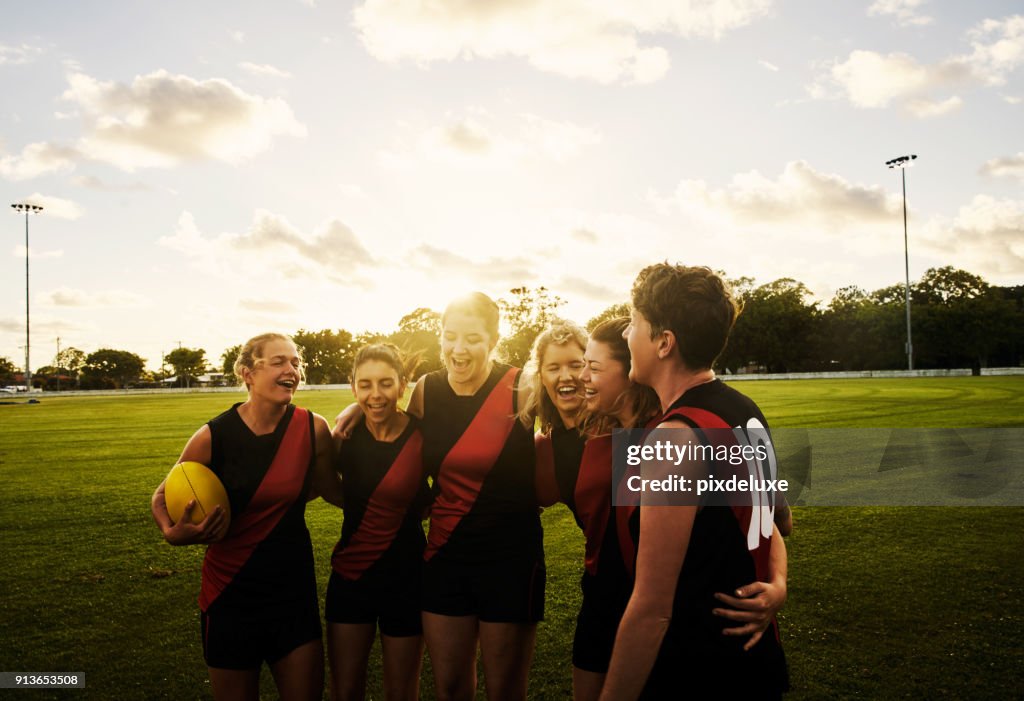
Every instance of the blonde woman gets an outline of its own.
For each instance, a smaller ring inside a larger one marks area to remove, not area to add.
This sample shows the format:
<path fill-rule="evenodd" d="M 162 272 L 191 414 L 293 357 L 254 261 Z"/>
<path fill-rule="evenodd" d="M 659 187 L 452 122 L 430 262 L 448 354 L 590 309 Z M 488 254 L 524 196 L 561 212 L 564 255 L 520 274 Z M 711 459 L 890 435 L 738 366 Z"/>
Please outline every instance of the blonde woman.
<path fill-rule="evenodd" d="M 323 418 L 291 403 L 302 379 L 302 362 L 293 340 L 281 334 L 266 334 L 252 338 L 242 347 L 234 371 L 248 389 L 248 398 L 202 426 L 189 440 L 179 459 L 208 465 L 227 490 L 232 516 L 229 525 L 218 507 L 197 526 L 187 518 L 195 503 L 188 504 L 185 516 L 173 524 L 166 510 L 163 481 L 152 496 L 152 514 L 168 543 L 175 545 L 208 544 L 203 564 L 200 597 L 202 641 L 213 693 L 216 700 L 258 700 L 260 667 L 267 662 L 282 700 L 320 700 L 323 688 L 323 650 L 312 546 L 304 518 L 306 500 L 313 486 L 327 500 L 340 505 L 340 484 L 331 467 L 332 444 L 329 427 Z"/>

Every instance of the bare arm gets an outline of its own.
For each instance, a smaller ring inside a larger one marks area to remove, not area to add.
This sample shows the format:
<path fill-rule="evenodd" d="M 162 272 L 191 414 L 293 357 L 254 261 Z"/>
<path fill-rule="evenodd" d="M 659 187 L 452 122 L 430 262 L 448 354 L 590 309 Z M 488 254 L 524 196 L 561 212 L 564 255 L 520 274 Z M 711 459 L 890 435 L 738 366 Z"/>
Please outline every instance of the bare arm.
<path fill-rule="evenodd" d="M 697 506 L 670 506 L 652 502 L 644 493 L 640 514 L 640 539 L 637 557 L 635 585 L 618 630 L 606 680 L 600 697 L 601 701 L 608 701 L 638 698 L 652 669 L 671 619 L 678 580 L 697 513 Z M 656 467 L 662 475 L 649 475 L 654 478 L 678 472 L 674 466 Z M 678 424 L 669 424 L 673 428 L 679 428 Z"/>
<path fill-rule="evenodd" d="M 185 545 L 215 542 L 223 538 L 227 531 L 229 522 L 220 506 L 216 506 L 200 524 L 192 524 L 190 519 L 191 513 L 195 505 L 195 500 L 191 500 L 186 506 L 182 517 L 176 524 L 172 521 L 167 511 L 165 493 L 166 478 L 156 489 L 151 499 L 151 512 L 166 541 L 172 545 Z M 209 464 L 212 454 L 212 445 L 209 427 L 204 425 L 191 437 L 177 462 L 192 461 L 205 465 Z"/>
<path fill-rule="evenodd" d="M 777 496 L 775 506 L 774 521 L 782 536 L 786 537 L 792 533 L 793 523 L 792 511 L 784 493 L 779 492 Z"/>
<path fill-rule="evenodd" d="M 406 412 L 418 419 L 422 419 L 424 412 L 424 395 L 425 391 L 424 386 L 424 376 L 417 381 L 414 387 L 407 407 Z"/>
<path fill-rule="evenodd" d="M 347 406 L 336 416 L 334 433 L 343 439 L 351 436 L 352 431 L 364 414 L 358 404 L 358 403 L 354 402 Z"/>
<path fill-rule="evenodd" d="M 529 405 L 533 394 L 533 384 L 532 379 L 534 375 L 524 369 L 521 375 L 518 383 L 517 406 L 521 408 Z M 534 425 L 533 420 L 536 416 L 532 416 L 528 426 L 532 430 Z"/>
<path fill-rule="evenodd" d="M 334 438 L 326 420 L 322 416 L 314 414 L 314 425 L 316 441 L 316 456 L 313 469 L 313 486 L 317 494 L 326 501 L 338 507 L 342 507 L 342 487 L 339 475 L 334 469 L 333 460 L 336 451 Z"/>
<path fill-rule="evenodd" d="M 744 650 L 749 650 L 758 643 L 764 633 L 786 602 L 788 591 L 787 586 L 788 562 L 785 542 L 777 525 L 773 529 L 769 564 L 771 581 L 767 582 L 756 581 L 743 586 L 732 592 L 735 596 L 719 593 L 715 594 L 715 598 L 732 608 L 717 608 L 712 611 L 716 615 L 739 622 L 739 625 L 727 628 L 722 632 L 726 635 L 737 636 L 750 635 L 750 639 L 744 644 Z"/>

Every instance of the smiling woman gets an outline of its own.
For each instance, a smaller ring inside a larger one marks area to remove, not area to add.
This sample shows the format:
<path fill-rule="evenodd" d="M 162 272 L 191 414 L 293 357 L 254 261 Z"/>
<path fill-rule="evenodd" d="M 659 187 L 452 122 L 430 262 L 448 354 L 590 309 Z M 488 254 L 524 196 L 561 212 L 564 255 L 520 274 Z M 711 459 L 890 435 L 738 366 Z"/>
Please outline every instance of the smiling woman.
<path fill-rule="evenodd" d="M 521 382 L 522 371 L 491 359 L 498 340 L 499 311 L 495 302 L 479 291 L 451 302 L 442 316 L 442 370 L 426 375 L 413 392 L 409 409 L 423 418 L 425 464 L 434 476 L 437 496 L 433 505 L 423 575 L 423 630 L 433 666 L 438 699 L 472 699 L 476 685 L 476 650 L 478 639 L 487 687 L 495 698 L 525 699 L 527 676 L 532 658 L 537 622 L 542 618 L 545 582 L 542 534 L 535 496 L 533 420 L 520 421 L 516 412 L 530 397 L 529 383 Z"/>
<path fill-rule="evenodd" d="M 543 616 L 546 574 L 535 486 L 535 458 L 532 415 L 522 419 L 516 413 L 530 402 L 530 383 L 522 379 L 522 371 L 491 358 L 498 341 L 499 312 L 496 303 L 478 291 L 450 302 L 442 316 L 441 351 L 444 368 L 420 378 L 409 401 L 408 413 L 422 420 L 424 467 L 433 478 L 435 497 L 431 508 L 429 533 L 423 558 L 422 623 L 439 699 L 471 699 L 475 696 L 478 641 L 489 697 L 524 700 L 538 622 Z M 350 407 L 338 417 L 338 430 L 344 432 L 365 409 Z"/>
<path fill-rule="evenodd" d="M 225 486 L 233 518 L 229 526 L 219 506 L 197 525 L 189 519 L 195 500 L 186 505 L 184 516 L 175 524 L 167 513 L 164 480 L 153 495 L 151 511 L 167 542 L 173 545 L 209 544 L 203 563 L 200 597 L 203 650 L 215 698 L 257 699 L 259 694 L 259 672 L 264 661 L 269 665 L 283 698 L 320 699 L 323 686 L 323 654 L 312 546 L 303 516 L 312 487 L 330 503 L 341 504 L 340 485 L 331 465 L 332 446 L 329 427 L 323 418 L 290 403 L 302 379 L 301 359 L 292 340 L 280 334 L 263 334 L 247 341 L 235 362 L 235 373 L 248 389 L 248 398 L 202 426 L 188 442 L 179 460 L 207 464 Z"/>

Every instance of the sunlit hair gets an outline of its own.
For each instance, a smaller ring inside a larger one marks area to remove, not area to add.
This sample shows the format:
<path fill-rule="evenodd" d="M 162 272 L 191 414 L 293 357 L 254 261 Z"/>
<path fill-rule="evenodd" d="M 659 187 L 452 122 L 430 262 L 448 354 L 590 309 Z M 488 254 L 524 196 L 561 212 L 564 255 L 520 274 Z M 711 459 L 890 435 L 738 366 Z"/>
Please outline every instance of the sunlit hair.
<path fill-rule="evenodd" d="M 409 354 L 404 353 L 398 346 L 390 343 L 376 343 L 362 346 L 356 353 L 353 363 L 350 381 L 354 386 L 360 366 L 369 361 L 382 361 L 394 369 L 401 383 L 406 383 L 411 380 L 416 369 L 422 361 L 422 351 Z"/>
<path fill-rule="evenodd" d="M 301 381 L 305 382 L 304 365 L 299 350 L 291 337 L 278 333 L 265 333 L 249 339 L 242 347 L 233 365 L 234 374 L 241 384 L 245 384 L 243 372 L 243 368 L 253 371 L 266 362 L 264 351 L 266 344 L 276 341 L 285 341 L 295 346 L 300 359 L 299 373 Z"/>
<path fill-rule="evenodd" d="M 549 326 L 536 337 L 531 350 L 529 358 L 524 368 L 524 377 L 528 377 L 532 391 L 529 400 L 521 407 L 519 417 L 527 426 L 535 416 L 539 421 L 541 432 L 546 433 L 550 430 L 555 420 L 560 415 L 543 386 L 541 371 L 544 354 L 551 345 L 561 346 L 573 343 L 580 348 L 582 354 L 586 347 L 587 337 L 585 331 L 573 322 L 556 318 Z"/>
<path fill-rule="evenodd" d="M 660 402 L 656 393 L 652 388 L 632 382 L 626 390 L 617 398 L 606 412 L 584 411 L 580 423 L 581 431 L 589 435 L 599 435 L 608 433 L 615 428 L 631 428 L 642 426 L 660 412 Z M 622 364 L 623 371 L 627 376 L 631 368 L 631 360 L 628 346 L 623 334 L 630 322 L 629 317 L 618 317 L 601 322 L 591 331 L 590 340 L 607 345 L 613 359 Z M 621 426 L 616 416 L 627 406 L 634 421 L 632 426 Z"/>
<path fill-rule="evenodd" d="M 499 337 L 499 325 L 500 315 L 498 306 L 489 296 L 480 292 L 473 292 L 456 299 L 449 303 L 441 317 L 443 327 L 451 313 L 458 312 L 481 319 L 484 323 L 484 327 L 492 342 L 496 343 Z"/>
<path fill-rule="evenodd" d="M 728 285 L 709 268 L 671 265 L 666 262 L 645 267 L 638 275 L 632 287 L 632 305 L 651 325 L 652 337 L 666 330 L 673 332 L 680 357 L 687 368 L 694 370 L 710 368 L 723 350 L 740 310 Z"/>

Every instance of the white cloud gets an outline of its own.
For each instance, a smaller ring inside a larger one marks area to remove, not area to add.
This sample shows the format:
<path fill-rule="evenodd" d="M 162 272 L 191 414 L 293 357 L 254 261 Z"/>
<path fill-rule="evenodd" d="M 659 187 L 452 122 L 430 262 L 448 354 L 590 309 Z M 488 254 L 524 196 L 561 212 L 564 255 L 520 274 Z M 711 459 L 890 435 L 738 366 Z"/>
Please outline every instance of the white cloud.
<path fill-rule="evenodd" d="M 1003 100 L 1009 104 L 1016 105 L 1024 103 L 1024 98 L 1019 96 L 1007 95 L 1002 95 Z"/>
<path fill-rule="evenodd" d="M 566 276 L 550 287 L 557 290 L 563 291 L 569 295 L 583 297 L 600 301 L 606 301 L 623 296 L 621 291 L 617 293 L 603 285 L 578 276 Z"/>
<path fill-rule="evenodd" d="M 908 26 L 912 25 L 919 26 L 929 24 L 934 20 L 930 16 L 918 14 L 918 9 L 929 0 L 877 0 L 866 10 L 869 16 L 883 16 L 892 17 L 900 26 Z"/>
<path fill-rule="evenodd" d="M 571 231 L 571 236 L 578 241 L 583 243 L 594 244 L 598 243 L 599 239 L 598 235 L 591 230 L 583 227 L 577 227 Z"/>
<path fill-rule="evenodd" d="M 23 199 L 22 201 L 29 204 L 34 204 L 44 208 L 42 216 L 50 216 L 62 219 L 75 220 L 81 217 L 84 213 L 82 209 L 73 201 L 55 197 L 43 195 L 37 192 Z"/>
<path fill-rule="evenodd" d="M 248 298 L 239 300 L 238 306 L 247 311 L 266 313 L 292 313 L 299 310 L 296 305 L 278 300 L 268 299 L 254 299 Z"/>
<path fill-rule="evenodd" d="M 879 108 L 887 106 L 892 100 L 922 93 L 930 89 L 966 76 L 966 71 L 958 70 L 952 63 L 933 66 L 923 65 L 907 54 L 899 53 L 884 55 L 871 51 L 852 51 L 846 61 L 833 66 L 830 73 L 833 81 L 840 87 L 852 105 L 862 108 Z"/>
<path fill-rule="evenodd" d="M 11 46 L 0 43 L 0 66 L 7 65 L 21 65 L 29 63 L 35 60 L 43 52 L 43 48 L 24 44 L 17 46 Z"/>
<path fill-rule="evenodd" d="M 240 30 L 233 30 L 228 33 L 232 40 L 239 44 L 244 43 L 245 37 L 245 33 Z"/>
<path fill-rule="evenodd" d="M 64 253 L 63 249 L 58 249 L 46 251 L 41 251 L 30 247 L 28 256 L 32 259 L 51 259 L 63 257 Z M 17 245 L 12 251 L 12 256 L 24 259 L 26 250 L 24 245 Z"/>
<path fill-rule="evenodd" d="M 933 220 L 925 227 L 926 245 L 941 255 L 954 257 L 958 266 L 986 275 L 999 276 L 1019 276 L 1024 273 L 1024 200 L 998 200 L 988 195 L 976 195 L 969 204 L 962 206 L 953 221 Z"/>
<path fill-rule="evenodd" d="M 310 236 L 303 235 L 283 218 L 266 211 L 258 210 L 253 225 L 248 232 L 231 239 L 231 246 L 239 251 L 291 252 L 331 270 L 341 272 L 350 267 L 375 265 L 373 258 L 351 229 L 335 218 L 320 225 Z"/>
<path fill-rule="evenodd" d="M 963 102 L 958 96 L 948 96 L 948 92 L 957 86 L 973 85 L 996 86 L 1005 84 L 1008 75 L 1024 64 L 1024 15 L 1015 15 L 1002 20 L 984 20 L 966 34 L 972 49 L 970 53 L 953 55 L 932 64 L 922 63 L 906 53 L 881 54 L 873 51 L 855 50 L 843 61 L 834 63 L 807 89 L 812 98 L 821 99 L 838 95 L 844 97 L 853 105 L 860 108 L 883 108 L 895 101 L 917 117 L 929 117 L 948 113 L 958 108 Z M 935 92 L 946 96 L 934 97 Z"/>
<path fill-rule="evenodd" d="M 29 179 L 52 173 L 65 172 L 73 169 L 79 153 L 73 148 L 42 142 L 27 144 L 18 155 L 11 155 L 0 157 L 0 176 L 10 180 L 22 180 Z"/>
<path fill-rule="evenodd" d="M 354 23 L 368 52 L 379 60 L 393 62 L 408 59 L 423 65 L 436 61 L 512 56 L 526 59 L 534 68 L 572 78 L 583 78 L 603 83 L 624 82 L 646 83 L 661 79 L 669 68 L 668 52 L 661 46 L 642 46 L 641 37 L 656 33 L 716 39 L 769 13 L 772 0 L 635 0 L 626 4 L 615 0 L 552 0 L 475 2 L 464 0 L 412 0 L 397 3 L 386 0 L 367 0 L 354 10 Z"/>
<path fill-rule="evenodd" d="M 536 267 L 532 261 L 524 257 L 502 258 L 495 257 L 485 260 L 474 260 L 441 248 L 427 244 L 421 244 L 412 253 L 410 260 L 431 276 L 450 275 L 471 281 L 475 284 L 486 287 L 505 284 L 520 285 L 536 278 Z"/>
<path fill-rule="evenodd" d="M 350 198 L 363 200 L 368 199 L 368 196 L 361 186 L 349 183 L 343 183 L 338 186 L 343 196 Z"/>
<path fill-rule="evenodd" d="M 819 172 L 803 160 L 788 163 L 776 179 L 767 178 L 756 171 L 735 175 L 727 188 L 710 189 L 703 180 L 684 180 L 676 188 L 674 202 L 686 212 L 747 224 L 786 225 L 793 223 L 805 223 L 836 230 L 850 226 L 889 220 L 901 209 L 901 200 L 895 195 L 887 194 L 882 188 L 851 183 L 838 175 Z"/>
<path fill-rule="evenodd" d="M 1002 20 L 986 19 L 968 33 L 973 50 L 971 54 L 960 58 L 972 67 L 976 76 L 989 85 L 1001 85 L 1005 83 L 1006 75 L 1024 65 L 1024 15 L 1015 15 Z"/>
<path fill-rule="evenodd" d="M 269 148 L 274 137 L 280 135 L 304 136 L 306 131 L 283 100 L 250 95 L 223 79 L 198 80 L 160 70 L 134 79 L 131 84 L 102 82 L 82 73 L 69 75 L 69 87 L 62 97 L 78 106 L 87 130 L 79 145 L 79 150 L 92 159 L 111 163 L 126 170 L 142 167 L 169 167 L 185 161 L 215 159 L 235 163 L 252 157 Z"/>
<path fill-rule="evenodd" d="M 998 177 L 1014 177 L 1024 181 L 1024 152 L 1019 152 L 1016 155 L 996 158 L 988 161 L 981 167 L 980 172 L 982 175 Z"/>
<path fill-rule="evenodd" d="M 585 149 L 600 142 L 602 137 L 597 128 L 581 126 L 567 121 L 553 121 L 531 114 L 518 114 L 511 120 L 501 120 L 484 109 L 474 108 L 462 115 L 450 115 L 444 125 L 419 128 L 411 142 L 380 154 L 385 165 L 404 167 L 416 159 L 473 167 L 503 167 L 526 160 L 563 163 L 575 157 Z"/>
<path fill-rule="evenodd" d="M 238 64 L 240 68 L 249 73 L 260 77 L 291 78 L 293 74 L 268 64 L 257 64 L 249 62 L 242 62 Z"/>
<path fill-rule="evenodd" d="M 325 221 L 310 234 L 302 233 L 283 218 L 263 210 L 256 210 L 251 227 L 242 234 L 224 233 L 212 237 L 204 235 L 197 226 L 191 212 L 181 213 L 175 233 L 158 239 L 160 245 L 179 252 L 192 259 L 198 269 L 207 273 L 251 279 L 267 276 L 267 280 L 307 278 L 327 279 L 347 285 L 364 283 L 355 273 L 376 267 L 376 261 L 359 239 L 345 224 L 336 219 Z"/>
<path fill-rule="evenodd" d="M 78 335 L 97 330 L 93 324 L 80 324 L 43 315 L 33 315 L 31 324 L 33 334 L 42 334 L 46 336 L 57 335 Z M 24 318 L 9 317 L 0 319 L 0 331 L 24 334 L 25 324 Z"/>
<path fill-rule="evenodd" d="M 758 60 L 759 65 L 767 70 L 774 72 L 778 72 L 779 70 L 778 66 L 767 61 L 763 60 Z"/>
<path fill-rule="evenodd" d="M 59 288 L 41 293 L 36 297 L 36 302 L 42 306 L 47 307 L 107 308 L 136 308 L 148 305 L 149 301 L 144 297 L 128 290 L 108 290 L 92 292 L 66 287 Z"/>
<path fill-rule="evenodd" d="M 140 181 L 120 184 L 107 182 L 97 177 L 93 176 L 82 175 L 73 177 L 71 182 L 80 187 L 99 191 L 110 192 L 126 192 L 149 191 L 154 188 Z"/>
<path fill-rule="evenodd" d="M 957 96 L 953 96 L 940 102 L 922 98 L 914 99 L 907 101 L 905 105 L 907 111 L 916 117 L 921 118 L 925 118 L 941 116 L 957 110 L 963 105 L 962 99 Z"/>

